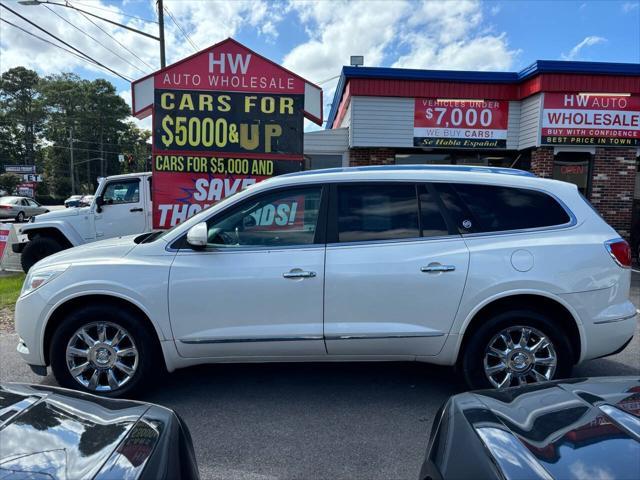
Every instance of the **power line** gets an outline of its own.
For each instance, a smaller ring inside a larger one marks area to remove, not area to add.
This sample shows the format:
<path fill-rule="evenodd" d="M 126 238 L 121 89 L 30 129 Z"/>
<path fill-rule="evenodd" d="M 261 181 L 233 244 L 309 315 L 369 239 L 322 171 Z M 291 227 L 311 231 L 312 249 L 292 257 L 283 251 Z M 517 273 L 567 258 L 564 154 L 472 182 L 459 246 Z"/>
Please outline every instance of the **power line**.
<path fill-rule="evenodd" d="M 104 69 L 108 71 L 106 68 L 82 56 L 77 54 L 72 51 L 58 45 L 19 26 L 1 17 L 0 19 L 4 22 L 22 31 L 27 34 L 47 43 L 68 53 L 75 56 L 80 59 L 86 62 Z M 9 116 L 5 114 L 4 116 Z"/>
<path fill-rule="evenodd" d="M 117 53 L 113 50 L 109 48 L 90 34 L 82 29 L 59 14 L 53 10 L 47 5 L 43 4 L 45 7 L 47 9 L 59 18 L 97 43 L 105 49 L 122 60 L 143 73 L 147 73 L 139 67 Z"/>
<path fill-rule="evenodd" d="M 340 75 L 336 75 L 336 76 L 331 77 L 316 83 L 318 85 L 322 85 L 320 84 L 326 83 L 332 80 L 336 79 L 340 77 Z"/>
<path fill-rule="evenodd" d="M 191 45 L 195 52 L 199 51 L 199 49 L 195 43 L 193 42 L 189 36 L 177 21 L 173 15 L 165 5 L 164 10 L 169 16 L 173 22 L 180 31 L 185 38 Z"/>
<path fill-rule="evenodd" d="M 102 67 L 126 81 L 131 82 L 131 79 L 128 78 L 103 64 L 61 39 L 30 20 L 12 9 L 4 4 L 0 3 L 0 7 L 2 7 L 8 10 L 12 13 L 33 26 L 55 39 L 59 42 L 85 57 L 89 60 Z"/>
<path fill-rule="evenodd" d="M 150 19 L 147 19 L 140 17 L 132 15 L 126 14 L 120 11 L 116 12 L 122 16 L 140 20 L 144 22 L 158 24 L 158 21 Z M 85 7 L 106 11 L 112 13 L 117 13 L 112 10 L 107 8 L 99 7 L 81 2 L 75 2 Z"/>
<path fill-rule="evenodd" d="M 155 71 L 155 68 L 146 62 L 135 53 L 126 46 L 119 41 L 113 36 L 105 30 L 80 10 L 77 11 L 90 22 L 104 33 L 115 41 L 119 45 L 145 65 Z M 66 2 L 70 5 L 72 3 Z"/>

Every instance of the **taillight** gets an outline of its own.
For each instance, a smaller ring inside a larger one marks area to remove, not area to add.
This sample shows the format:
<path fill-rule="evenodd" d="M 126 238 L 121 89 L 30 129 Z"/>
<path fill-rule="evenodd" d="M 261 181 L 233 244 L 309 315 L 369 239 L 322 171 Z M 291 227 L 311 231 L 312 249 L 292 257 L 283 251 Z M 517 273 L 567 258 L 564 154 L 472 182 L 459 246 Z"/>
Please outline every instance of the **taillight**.
<path fill-rule="evenodd" d="M 11 209 L 12 207 L 8 205 L 0 205 L 0 209 Z"/>
<path fill-rule="evenodd" d="M 605 242 L 605 246 L 607 250 L 616 263 L 620 266 L 624 268 L 630 268 L 632 264 L 632 257 L 630 245 L 623 238 L 618 238 Z"/>

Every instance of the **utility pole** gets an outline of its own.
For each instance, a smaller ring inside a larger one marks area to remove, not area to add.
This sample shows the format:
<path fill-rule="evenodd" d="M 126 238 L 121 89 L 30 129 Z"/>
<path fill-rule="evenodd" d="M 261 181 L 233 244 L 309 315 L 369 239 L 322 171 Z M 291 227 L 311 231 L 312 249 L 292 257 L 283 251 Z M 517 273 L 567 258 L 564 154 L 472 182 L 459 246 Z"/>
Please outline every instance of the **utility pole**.
<path fill-rule="evenodd" d="M 74 141 L 73 136 L 73 125 L 70 128 L 70 135 L 69 139 L 70 147 L 70 162 L 71 184 L 71 195 L 75 194 L 75 185 L 74 162 L 74 152 L 73 145 Z"/>
<path fill-rule="evenodd" d="M 158 19 L 159 29 L 160 56 L 161 64 L 161 68 L 166 67 L 165 49 L 164 27 L 163 0 L 157 0 Z"/>
<path fill-rule="evenodd" d="M 101 127 L 100 136 L 100 143 L 101 147 L 100 154 L 101 159 L 100 164 L 100 176 L 104 177 L 105 175 L 105 170 L 104 151 L 103 134 L 102 117 L 102 113 L 100 123 Z"/>

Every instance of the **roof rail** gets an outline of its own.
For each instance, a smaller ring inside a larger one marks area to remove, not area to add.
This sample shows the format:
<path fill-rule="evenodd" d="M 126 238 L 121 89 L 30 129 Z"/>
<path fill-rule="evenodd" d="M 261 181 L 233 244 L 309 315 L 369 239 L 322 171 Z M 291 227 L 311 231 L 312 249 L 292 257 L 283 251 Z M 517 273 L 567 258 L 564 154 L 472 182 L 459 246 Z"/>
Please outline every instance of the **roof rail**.
<path fill-rule="evenodd" d="M 390 172 L 399 171 L 452 171 L 463 172 L 486 173 L 521 176 L 536 177 L 533 173 L 519 169 L 500 167 L 478 166 L 456 165 L 378 165 L 376 166 L 369 166 L 347 167 L 331 168 L 289 173 L 279 176 L 286 177 L 331 173 L 354 172 L 381 171 L 386 171 Z"/>

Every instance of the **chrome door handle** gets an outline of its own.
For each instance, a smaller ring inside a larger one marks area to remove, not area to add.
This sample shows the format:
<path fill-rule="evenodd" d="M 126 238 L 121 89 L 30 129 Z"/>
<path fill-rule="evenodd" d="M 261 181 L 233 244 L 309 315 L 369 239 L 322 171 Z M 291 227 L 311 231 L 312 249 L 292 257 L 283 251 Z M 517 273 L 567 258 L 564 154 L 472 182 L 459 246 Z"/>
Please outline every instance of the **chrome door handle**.
<path fill-rule="evenodd" d="M 455 266 L 451 265 L 431 264 L 430 265 L 422 267 L 421 268 L 421 272 L 429 273 L 440 272 L 446 272 L 455 271 Z"/>
<path fill-rule="evenodd" d="M 312 271 L 305 271 L 298 269 L 294 269 L 289 272 L 283 273 L 283 277 L 287 279 L 310 278 L 314 278 L 316 275 L 316 273 Z"/>

